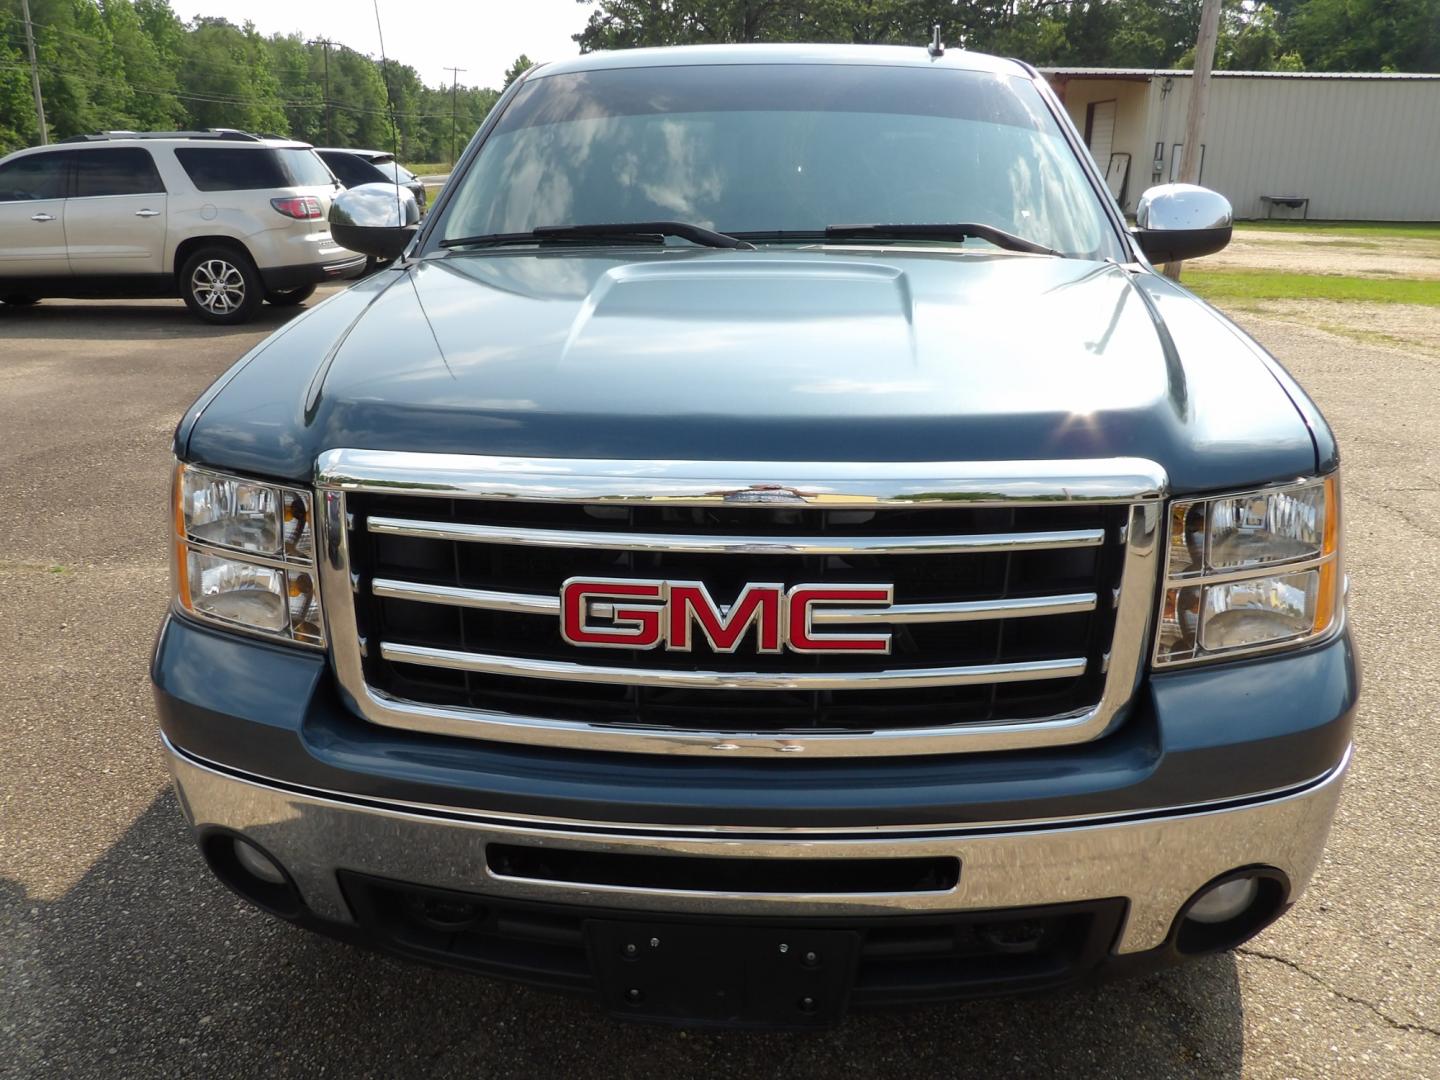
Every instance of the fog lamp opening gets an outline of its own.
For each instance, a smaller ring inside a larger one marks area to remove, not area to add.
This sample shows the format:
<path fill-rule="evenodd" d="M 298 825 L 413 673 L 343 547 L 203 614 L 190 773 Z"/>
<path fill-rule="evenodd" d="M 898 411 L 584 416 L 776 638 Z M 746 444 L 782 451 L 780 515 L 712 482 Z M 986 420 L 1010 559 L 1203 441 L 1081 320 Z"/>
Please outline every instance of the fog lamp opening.
<path fill-rule="evenodd" d="M 1254 877 L 1241 877 L 1218 885 L 1201 894 L 1193 903 L 1187 915 L 1188 919 L 1207 924 L 1223 923 L 1239 916 L 1252 904 L 1259 891 L 1259 884 Z"/>
<path fill-rule="evenodd" d="M 1191 954 L 1224 951 L 1235 947 L 1257 934 L 1277 918 L 1288 906 L 1290 889 L 1288 878 L 1278 870 L 1266 866 L 1234 870 L 1211 881 L 1195 893 L 1182 909 L 1177 921 L 1175 944 L 1181 954 Z"/>
<path fill-rule="evenodd" d="M 277 864 L 248 841 L 237 838 L 234 842 L 235 855 L 241 867 L 257 878 L 270 884 L 283 885 L 286 880 L 284 873 Z"/>
<path fill-rule="evenodd" d="M 257 843 L 236 833 L 225 830 L 212 830 L 201 838 L 201 850 L 215 875 L 229 888 L 251 903 L 282 918 L 293 919 L 302 913 L 304 905 L 298 890 L 282 863 Z"/>

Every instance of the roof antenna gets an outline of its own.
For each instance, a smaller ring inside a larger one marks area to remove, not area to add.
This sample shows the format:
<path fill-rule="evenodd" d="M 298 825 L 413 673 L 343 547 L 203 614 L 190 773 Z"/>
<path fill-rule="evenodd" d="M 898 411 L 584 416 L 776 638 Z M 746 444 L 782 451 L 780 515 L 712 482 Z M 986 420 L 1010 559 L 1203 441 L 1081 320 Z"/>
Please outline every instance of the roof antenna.
<path fill-rule="evenodd" d="M 938 23 L 933 25 L 932 30 L 932 37 L 928 47 L 929 56 L 936 57 L 944 56 L 945 46 L 941 38 L 941 27 Z"/>
<path fill-rule="evenodd" d="M 399 170 L 399 143 L 395 104 L 391 91 L 389 74 L 380 16 L 379 0 L 373 0 L 381 57 L 382 80 L 385 84 L 387 108 L 389 115 L 392 138 L 392 166 L 394 170 L 393 176 L 396 186 L 396 202 L 397 224 L 403 227 L 405 223 L 405 216 L 403 212 Z"/>

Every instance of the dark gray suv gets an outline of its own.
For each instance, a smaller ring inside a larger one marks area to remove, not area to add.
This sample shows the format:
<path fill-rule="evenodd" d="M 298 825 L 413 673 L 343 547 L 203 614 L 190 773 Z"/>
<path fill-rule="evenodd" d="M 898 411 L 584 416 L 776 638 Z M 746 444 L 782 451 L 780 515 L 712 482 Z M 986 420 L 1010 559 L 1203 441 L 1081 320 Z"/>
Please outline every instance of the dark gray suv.
<path fill-rule="evenodd" d="M 426 206 L 426 188 L 418 177 L 399 164 L 390 153 L 376 150 L 330 148 L 317 148 L 316 152 L 331 170 L 342 185 L 348 188 L 373 183 L 398 184 L 412 193 L 422 213 Z"/>

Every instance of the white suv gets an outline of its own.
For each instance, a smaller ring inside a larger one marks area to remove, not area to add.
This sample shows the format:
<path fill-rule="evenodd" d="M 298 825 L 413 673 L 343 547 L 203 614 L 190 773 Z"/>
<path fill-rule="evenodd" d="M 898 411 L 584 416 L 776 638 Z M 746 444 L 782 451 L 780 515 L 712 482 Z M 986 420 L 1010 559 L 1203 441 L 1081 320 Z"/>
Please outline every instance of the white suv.
<path fill-rule="evenodd" d="M 321 281 L 360 275 L 367 260 L 332 241 L 327 220 L 331 197 L 339 184 L 308 144 L 229 131 L 158 133 L 114 132 L 16 152 L 0 160 L 0 301 L 10 305 L 31 304 L 44 297 L 92 297 L 181 296 L 195 315 L 212 323 L 241 323 L 253 317 L 263 300 L 281 306 L 303 303 Z"/>

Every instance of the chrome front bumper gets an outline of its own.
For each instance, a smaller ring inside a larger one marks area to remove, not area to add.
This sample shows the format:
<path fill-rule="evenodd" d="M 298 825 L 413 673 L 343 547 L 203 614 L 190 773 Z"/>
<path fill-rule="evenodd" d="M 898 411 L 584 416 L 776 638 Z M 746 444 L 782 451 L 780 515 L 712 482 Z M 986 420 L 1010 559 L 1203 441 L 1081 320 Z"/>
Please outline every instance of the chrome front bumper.
<path fill-rule="evenodd" d="M 1351 755 L 1309 785 L 1235 805 L 1190 807 L 1138 817 L 914 830 L 859 830 L 839 836 L 784 829 L 748 832 L 546 823 L 421 807 L 356 801 L 324 793 L 281 789 L 257 778 L 234 776 L 195 759 L 165 743 L 182 809 L 195 830 L 225 829 L 250 837 L 286 867 L 311 912 L 325 920 L 353 922 L 335 871 L 348 870 L 415 884 L 520 899 L 675 913 L 814 916 L 986 910 L 1126 896 L 1130 909 L 1116 951 L 1133 954 L 1164 943 L 1180 908 L 1203 884 L 1232 869 L 1259 864 L 1284 871 L 1297 899 L 1319 862 Z M 498 876 L 487 867 L 486 846 L 491 842 L 582 851 L 745 858 L 828 859 L 953 855 L 962 863 L 958 884 L 949 890 L 895 894 L 795 895 L 638 888 Z"/>

